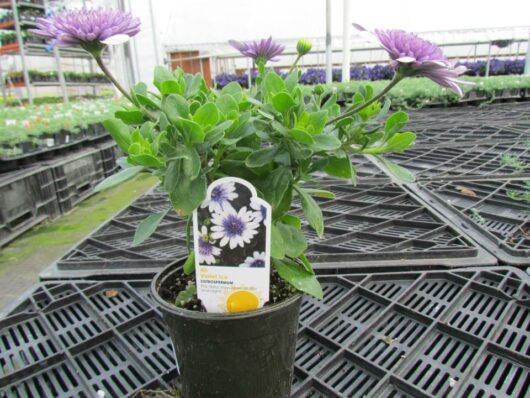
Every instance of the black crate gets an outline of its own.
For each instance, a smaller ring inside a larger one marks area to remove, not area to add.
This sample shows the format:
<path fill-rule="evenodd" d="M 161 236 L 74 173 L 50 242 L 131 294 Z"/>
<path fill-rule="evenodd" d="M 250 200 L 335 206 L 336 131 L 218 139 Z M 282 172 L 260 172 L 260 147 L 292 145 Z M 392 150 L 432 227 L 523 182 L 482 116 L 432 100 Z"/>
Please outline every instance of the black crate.
<path fill-rule="evenodd" d="M 431 203 L 438 205 L 445 214 L 455 213 L 454 221 L 470 232 L 472 237 L 498 258 L 501 263 L 523 266 L 530 266 L 530 197 L 530 179 L 522 180 L 473 180 L 442 182 L 430 182 L 421 185 L 420 193 Z"/>
<path fill-rule="evenodd" d="M 99 146 L 101 153 L 101 157 L 105 178 L 110 176 L 114 174 L 118 171 L 119 167 L 116 162 L 119 157 L 122 156 L 121 150 L 119 148 L 115 143 L 108 143 Z"/>
<path fill-rule="evenodd" d="M 54 218 L 60 214 L 55 188 L 52 170 L 46 167 L 33 167 L 28 169 L 1 175 L 0 180 L 0 246 L 4 245 L 35 225 L 47 219 Z"/>
<path fill-rule="evenodd" d="M 104 179 L 105 175 L 104 167 L 102 161 L 100 149 L 96 147 L 79 151 L 63 158 L 59 161 L 56 160 L 46 163 L 52 169 L 56 192 L 61 212 L 65 213 L 71 210 L 80 202 L 92 194 L 95 186 Z"/>
<path fill-rule="evenodd" d="M 305 297 L 301 308 L 292 396 L 330 398 L 361 397 L 526 397 L 530 380 L 530 340 L 527 335 L 530 324 L 530 277 L 521 271 L 510 267 L 371 274 L 328 275 L 320 277 L 325 293 L 323 301 Z M 11 306 L 0 322 L 0 397 L 93 397 L 100 388 L 110 397 L 149 397 L 145 390 L 164 389 L 175 384 L 178 373 L 169 336 L 149 293 L 150 280 L 136 281 L 75 281 L 41 283 Z"/>
<path fill-rule="evenodd" d="M 303 227 L 310 244 L 306 254 L 318 272 L 345 271 L 353 269 L 365 270 L 404 269 L 415 269 L 425 267 L 450 267 L 495 265 L 496 260 L 463 234 L 427 208 L 402 188 L 394 184 L 380 186 L 362 184 L 355 187 L 346 185 L 327 187 L 337 195 L 333 200 L 318 198 L 325 217 L 325 235 L 321 241 L 307 224 Z M 147 241 L 136 247 L 131 246 L 136 226 L 149 215 L 170 208 L 170 204 L 165 194 L 154 191 L 143 196 L 94 233 L 41 274 L 42 279 L 104 277 L 111 278 L 113 274 L 135 278 L 151 275 L 170 262 L 186 256 L 185 229 L 186 221 L 172 212 L 167 215 L 157 230 Z M 293 211 L 301 215 L 303 211 L 299 208 Z"/>
<path fill-rule="evenodd" d="M 530 164 L 530 147 L 526 141 L 511 143 L 488 143 L 465 146 L 453 147 L 438 146 L 434 148 L 413 148 L 402 153 L 387 154 L 386 158 L 406 168 L 415 175 L 418 181 L 433 180 L 461 180 L 477 178 L 512 178 L 524 176 L 530 176 L 530 169 L 526 165 Z M 520 164 L 520 168 L 514 167 L 506 162 L 506 157 L 517 160 Z"/>

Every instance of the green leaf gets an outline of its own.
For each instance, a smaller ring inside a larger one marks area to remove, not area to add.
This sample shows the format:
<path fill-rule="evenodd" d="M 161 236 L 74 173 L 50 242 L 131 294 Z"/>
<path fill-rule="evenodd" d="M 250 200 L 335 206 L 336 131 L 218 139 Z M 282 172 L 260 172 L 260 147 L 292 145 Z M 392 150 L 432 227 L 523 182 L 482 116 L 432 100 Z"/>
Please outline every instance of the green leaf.
<path fill-rule="evenodd" d="M 192 252 L 190 252 L 188 257 L 184 264 L 183 265 L 183 272 L 187 275 L 192 274 L 195 270 L 195 254 L 192 250 Z"/>
<path fill-rule="evenodd" d="M 283 279 L 289 283 L 298 290 L 309 294 L 318 299 L 323 299 L 323 293 L 322 288 L 315 275 L 310 273 L 291 261 L 274 259 L 272 261 L 280 276 Z"/>
<path fill-rule="evenodd" d="M 204 142 L 205 135 L 204 131 L 200 125 L 193 121 L 187 119 L 181 118 L 177 118 L 178 122 L 180 122 L 182 126 L 182 131 L 186 143 L 189 147 L 192 144 L 199 144 Z"/>
<path fill-rule="evenodd" d="M 295 104 L 294 100 L 293 99 L 288 93 L 284 92 L 279 92 L 281 93 L 275 94 L 272 98 L 272 102 L 274 109 L 282 113 L 288 112 Z"/>
<path fill-rule="evenodd" d="M 401 180 L 405 182 L 411 183 L 415 182 L 415 178 L 413 174 L 409 170 L 390 161 L 380 156 L 375 157 L 382 162 L 387 170 L 391 173 L 390 174 Z"/>
<path fill-rule="evenodd" d="M 201 168 L 201 160 L 197 151 L 195 148 L 182 148 L 183 153 L 186 155 L 182 162 L 182 172 L 191 180 L 195 179 L 199 175 Z"/>
<path fill-rule="evenodd" d="M 161 109 L 160 104 L 156 102 L 148 96 L 146 95 L 136 94 L 136 97 L 140 105 L 143 105 L 149 108 L 157 110 Z"/>
<path fill-rule="evenodd" d="M 219 110 L 215 104 L 211 103 L 206 103 L 197 110 L 193 116 L 193 120 L 197 123 L 203 127 L 211 126 L 215 125 L 219 120 L 220 116 L 219 114 Z"/>
<path fill-rule="evenodd" d="M 182 95 L 184 92 L 182 85 L 176 80 L 172 79 L 174 80 L 167 80 L 161 83 L 160 88 L 160 92 L 165 95 L 173 94 L 177 94 Z"/>
<path fill-rule="evenodd" d="M 234 98 L 230 95 L 228 94 L 224 94 L 217 98 L 216 103 L 216 104 L 218 108 L 224 115 L 228 115 L 229 113 L 233 111 L 238 112 L 239 110 L 238 105 Z"/>
<path fill-rule="evenodd" d="M 108 119 L 103 122 L 103 125 L 115 141 L 119 147 L 123 152 L 128 153 L 129 148 L 131 141 L 129 127 L 119 119 Z"/>
<path fill-rule="evenodd" d="M 322 211 L 314 199 L 303 189 L 295 186 L 296 191 L 300 197 L 304 214 L 307 220 L 317 233 L 320 238 L 323 238 L 324 227 Z"/>
<path fill-rule="evenodd" d="M 398 132 L 407 124 L 409 119 L 407 113 L 400 111 L 395 113 L 390 117 L 386 121 L 384 130 L 386 139 L 390 138 L 391 136 Z"/>
<path fill-rule="evenodd" d="M 193 300 L 194 297 L 197 293 L 197 289 L 195 285 L 188 285 L 185 290 L 180 291 L 177 296 L 175 300 L 175 305 L 179 307 L 184 307 L 189 301 Z"/>
<path fill-rule="evenodd" d="M 115 112 L 115 117 L 121 120 L 125 123 L 131 125 L 135 125 L 142 124 L 144 120 L 144 115 L 141 111 L 137 110 L 121 110 L 123 111 L 119 111 Z"/>
<path fill-rule="evenodd" d="M 132 245 L 136 246 L 142 243 L 147 239 L 153 234 L 160 223 L 169 211 L 169 209 L 164 211 L 150 215 L 137 225 Z"/>
<path fill-rule="evenodd" d="M 285 85 L 288 92 L 292 92 L 292 91 L 296 86 L 298 83 L 299 79 L 298 70 L 293 70 L 285 79 Z"/>
<path fill-rule="evenodd" d="M 328 118 L 328 112 L 324 110 L 324 111 L 313 112 L 309 114 L 309 120 L 307 130 L 312 134 L 321 134 L 324 128 Z"/>
<path fill-rule="evenodd" d="M 302 265 L 303 264 L 306 271 L 314 275 L 315 273 L 313 268 L 309 262 L 307 258 L 304 254 L 301 254 L 298 258 L 302 261 Z"/>
<path fill-rule="evenodd" d="M 281 166 L 275 169 L 270 173 L 261 186 L 261 190 L 263 193 L 265 200 L 271 205 L 274 211 L 280 204 L 286 192 L 293 180 L 293 176 L 290 168 Z"/>
<path fill-rule="evenodd" d="M 332 135 L 322 134 L 313 136 L 314 144 L 310 147 L 315 151 L 333 151 L 338 149 L 341 147 L 341 143 L 339 139 Z"/>
<path fill-rule="evenodd" d="M 187 97 L 191 97 L 197 95 L 203 83 L 203 79 L 202 74 L 198 73 L 189 77 L 191 75 L 186 75 L 186 91 L 185 93 Z"/>
<path fill-rule="evenodd" d="M 277 148 L 264 148 L 251 153 L 246 159 L 245 162 L 246 166 L 252 168 L 256 167 L 260 167 L 272 162 L 275 157 L 277 153 Z"/>
<path fill-rule="evenodd" d="M 286 88 L 285 83 L 281 77 L 274 72 L 269 72 L 265 77 L 264 81 L 265 87 L 268 93 L 272 96 L 286 90 Z"/>
<path fill-rule="evenodd" d="M 282 218 L 282 223 L 290 225 L 298 229 L 301 229 L 301 221 L 299 217 L 294 216 L 286 214 Z"/>
<path fill-rule="evenodd" d="M 347 156 L 342 158 L 331 156 L 333 157 L 329 157 L 327 165 L 324 168 L 324 170 L 328 175 L 345 179 L 349 179 L 353 177 L 352 165 L 350 160 Z"/>
<path fill-rule="evenodd" d="M 132 164 L 135 164 L 149 168 L 159 168 L 164 166 L 164 163 L 156 157 L 153 156 L 149 154 L 142 153 L 135 155 L 131 154 L 130 153 L 129 158 Z"/>
<path fill-rule="evenodd" d="M 174 76 L 166 67 L 162 66 L 157 66 L 154 68 L 153 77 L 154 75 L 153 82 L 154 86 L 161 90 L 161 85 L 164 81 L 171 80 L 175 80 Z"/>
<path fill-rule="evenodd" d="M 333 199 L 337 196 L 334 193 L 329 191 L 317 189 L 308 188 L 304 188 L 305 192 L 312 196 L 327 198 Z"/>
<path fill-rule="evenodd" d="M 271 224 L 271 258 L 282 259 L 285 257 L 285 250 L 286 250 L 282 235 L 280 231 L 275 224 Z"/>
<path fill-rule="evenodd" d="M 176 183 L 170 193 L 170 198 L 173 206 L 179 215 L 190 215 L 202 202 L 206 196 L 207 185 L 205 176 L 201 174 L 195 179 L 190 181 L 183 173 L 180 173 Z"/>
<path fill-rule="evenodd" d="M 141 172 L 145 168 L 142 166 L 133 166 L 122 170 L 115 174 L 110 176 L 95 186 L 94 191 L 96 192 L 100 192 L 102 191 L 120 184 L 125 181 L 129 180 Z"/>
<path fill-rule="evenodd" d="M 312 136 L 308 133 L 300 129 L 294 128 L 289 131 L 289 134 L 293 139 L 306 145 L 312 145 L 316 142 L 315 141 Z"/>
<path fill-rule="evenodd" d="M 242 98 L 242 87 L 237 82 L 233 81 L 231 82 L 222 88 L 221 93 L 223 94 L 230 94 L 238 103 Z"/>
<path fill-rule="evenodd" d="M 291 257 L 297 257 L 301 255 L 307 248 L 307 242 L 304 235 L 302 231 L 290 225 L 279 223 L 277 223 L 276 226 L 282 237 L 285 249 L 285 254 Z"/>
<path fill-rule="evenodd" d="M 186 118 L 190 115 L 188 103 L 186 99 L 180 95 L 176 94 L 171 94 L 162 101 L 162 109 L 172 123 L 178 122 L 179 118 Z"/>
<path fill-rule="evenodd" d="M 391 136 L 389 140 L 385 143 L 384 147 L 387 152 L 402 152 L 414 144 L 416 139 L 416 134 L 411 132 L 406 132 L 402 133 L 397 133 Z"/>

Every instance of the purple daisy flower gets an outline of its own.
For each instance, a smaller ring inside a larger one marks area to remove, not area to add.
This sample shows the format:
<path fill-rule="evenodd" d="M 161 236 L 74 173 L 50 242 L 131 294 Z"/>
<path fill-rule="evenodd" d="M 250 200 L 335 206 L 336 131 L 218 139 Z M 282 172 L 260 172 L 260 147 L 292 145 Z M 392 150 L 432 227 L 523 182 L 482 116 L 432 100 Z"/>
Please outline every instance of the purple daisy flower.
<path fill-rule="evenodd" d="M 108 44 L 118 44 L 126 41 L 131 37 L 135 36 L 140 30 L 140 20 L 128 13 L 117 10 L 99 8 L 95 9 L 89 9 L 84 8 L 75 10 L 68 10 L 52 15 L 47 18 L 37 18 L 37 29 L 30 29 L 30 32 L 49 40 L 51 44 L 60 47 L 74 47 L 79 46 L 92 53 L 100 51 Z"/>
<path fill-rule="evenodd" d="M 198 258 L 199 264 L 213 264 L 217 261 L 215 257 L 221 255 L 221 249 L 213 245 L 215 244 L 211 241 L 206 227 L 202 225 L 201 233 L 198 242 L 199 249 L 198 252 Z"/>
<path fill-rule="evenodd" d="M 464 94 L 458 84 L 473 84 L 457 80 L 457 77 L 465 72 L 466 68 L 463 66 L 454 67 L 447 59 L 438 46 L 411 33 L 400 30 L 380 30 L 376 29 L 373 33 L 381 45 L 389 54 L 392 61 L 390 62 L 393 68 L 404 76 L 423 76 L 428 78 L 440 85 L 447 88 L 461 96 Z M 365 28 L 357 24 L 352 24 L 355 28 L 361 31 L 367 31 Z"/>
<path fill-rule="evenodd" d="M 258 232 L 259 223 L 254 221 L 254 215 L 252 211 L 247 211 L 246 207 L 244 206 L 237 212 L 232 208 L 222 214 L 218 213 L 214 213 L 211 220 L 214 225 L 211 229 L 211 238 L 216 240 L 220 239 L 219 247 L 223 247 L 229 244 L 230 249 L 234 250 L 237 246 L 244 247 L 244 245 L 249 243 Z"/>
<path fill-rule="evenodd" d="M 273 62 L 278 61 L 278 56 L 282 54 L 285 48 L 284 45 L 279 44 L 272 41 L 272 36 L 267 39 L 262 39 L 258 42 L 254 41 L 245 43 L 234 40 L 229 40 L 229 44 L 236 49 L 243 55 L 252 58 L 257 63 L 263 62 L 265 64 L 268 60 Z"/>
<path fill-rule="evenodd" d="M 209 212 L 213 213 L 214 212 L 221 213 L 228 210 L 233 208 L 230 202 L 238 197 L 238 195 L 235 191 L 235 187 L 234 182 L 228 182 L 215 186 L 212 190 L 210 196 L 201 204 L 201 208 L 205 208 L 208 207 Z"/>
<path fill-rule="evenodd" d="M 264 268 L 266 263 L 266 259 L 265 252 L 262 252 L 254 251 L 252 256 L 247 257 L 244 262 L 238 266 L 240 267 L 260 268 Z"/>

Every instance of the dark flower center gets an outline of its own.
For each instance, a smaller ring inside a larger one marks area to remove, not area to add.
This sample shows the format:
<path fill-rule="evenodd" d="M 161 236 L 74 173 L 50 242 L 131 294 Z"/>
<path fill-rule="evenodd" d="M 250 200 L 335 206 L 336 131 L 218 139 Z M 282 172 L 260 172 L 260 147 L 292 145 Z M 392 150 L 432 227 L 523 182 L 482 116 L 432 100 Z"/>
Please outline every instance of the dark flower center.
<path fill-rule="evenodd" d="M 208 241 L 202 240 L 204 239 L 199 239 L 199 252 L 202 256 L 206 256 L 211 255 L 213 251 L 212 248 L 213 248 L 212 244 Z"/>
<path fill-rule="evenodd" d="M 223 222 L 223 227 L 225 233 L 229 238 L 242 235 L 245 229 L 245 224 L 238 216 L 234 215 L 228 215 Z"/>
<path fill-rule="evenodd" d="M 256 259 L 251 263 L 250 267 L 261 268 L 265 267 L 265 262 L 261 259 Z"/>
<path fill-rule="evenodd" d="M 224 200 L 225 193 L 221 186 L 216 186 L 212 191 L 211 196 L 211 200 L 215 202 L 219 202 L 223 200 Z"/>

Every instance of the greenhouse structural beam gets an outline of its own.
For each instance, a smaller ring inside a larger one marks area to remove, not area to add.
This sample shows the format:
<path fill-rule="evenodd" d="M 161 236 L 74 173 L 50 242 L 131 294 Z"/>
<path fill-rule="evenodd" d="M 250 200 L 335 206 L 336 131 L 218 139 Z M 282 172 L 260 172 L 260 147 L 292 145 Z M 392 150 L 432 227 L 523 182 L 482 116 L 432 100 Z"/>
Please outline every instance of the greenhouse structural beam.
<path fill-rule="evenodd" d="M 528 33 L 528 43 L 526 47 L 526 57 L 524 63 L 524 74 L 526 75 L 530 75 L 530 30 Z"/>
<path fill-rule="evenodd" d="M 23 72 L 24 81 L 26 82 L 26 87 L 29 105 L 33 105 L 33 94 L 29 82 L 30 82 L 26 59 L 24 51 L 24 43 L 21 32 L 19 20 L 18 9 L 16 1 L 12 0 L 12 6 L 13 16 L 15 23 L 15 30 L 20 50 L 21 64 Z"/>
<path fill-rule="evenodd" d="M 343 47 L 342 54 L 343 58 L 342 63 L 342 82 L 346 82 L 350 81 L 350 58 L 351 54 L 350 49 L 350 33 L 351 27 L 350 14 L 350 0 L 343 0 Z"/>
<path fill-rule="evenodd" d="M 326 64 L 326 83 L 332 83 L 332 46 L 331 23 L 331 0 L 326 0 L 326 58 L 325 56 Z"/>

